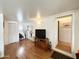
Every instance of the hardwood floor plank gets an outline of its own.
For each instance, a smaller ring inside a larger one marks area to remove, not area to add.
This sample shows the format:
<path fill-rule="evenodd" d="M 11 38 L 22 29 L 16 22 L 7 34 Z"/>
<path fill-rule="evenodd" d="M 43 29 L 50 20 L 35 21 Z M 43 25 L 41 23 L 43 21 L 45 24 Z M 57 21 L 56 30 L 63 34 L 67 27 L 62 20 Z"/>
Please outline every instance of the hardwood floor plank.
<path fill-rule="evenodd" d="M 62 41 L 59 41 L 58 45 L 55 47 L 63 51 L 65 51 L 69 53 L 71 53 L 71 48 L 70 44 L 67 43 Z"/>
<path fill-rule="evenodd" d="M 50 51 L 45 51 L 42 49 L 35 47 L 34 42 L 33 42 L 29 40 L 25 40 L 27 39 L 23 40 L 19 42 L 11 44 L 5 46 L 5 57 L 1 59 L 51 59 L 51 56 L 52 52 Z M 6 56 L 7 56 L 7 57 L 6 58 Z"/>

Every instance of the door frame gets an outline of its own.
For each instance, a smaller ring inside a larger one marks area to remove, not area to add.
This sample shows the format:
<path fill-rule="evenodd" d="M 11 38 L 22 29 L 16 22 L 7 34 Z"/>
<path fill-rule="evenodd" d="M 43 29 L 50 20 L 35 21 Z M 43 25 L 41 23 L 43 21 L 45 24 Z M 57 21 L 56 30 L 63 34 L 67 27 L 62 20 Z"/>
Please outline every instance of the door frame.
<path fill-rule="evenodd" d="M 66 12 L 63 13 L 59 14 L 58 13 L 55 17 L 57 23 L 58 22 L 57 18 L 65 16 L 72 15 L 72 32 L 71 30 L 72 34 L 72 43 L 71 48 L 72 46 L 71 50 L 71 54 L 60 50 L 56 48 L 54 48 L 54 50 L 64 54 L 71 57 L 75 58 L 75 43 L 74 45 L 75 41 L 75 28 L 74 30 L 75 26 L 75 16 L 76 18 L 75 13 L 76 12 L 70 11 Z M 57 40 L 58 43 L 58 38 Z M 58 31 L 58 29 L 56 30 Z M 58 32 L 56 33 L 58 34 Z M 58 35 L 56 36 L 58 37 Z M 57 26 L 58 28 L 58 25 Z"/>
<path fill-rule="evenodd" d="M 63 18 L 69 16 L 72 18 L 73 17 L 72 14 L 68 14 L 70 15 L 66 15 L 62 16 L 56 18 L 58 19 L 59 18 Z M 72 29 L 73 31 L 72 27 L 74 26 L 71 25 L 71 54 L 72 52 L 72 31 L 73 33 Z M 58 24 L 58 43 L 59 41 L 59 27 L 60 23 L 59 25 L 59 20 L 57 20 Z M 71 19 L 71 24 L 72 24 L 73 19 Z"/>
<path fill-rule="evenodd" d="M 8 21 L 8 25 L 11 24 L 16 24 L 18 29 L 18 22 L 16 21 Z M 16 42 L 18 42 L 19 40 L 19 35 L 19 31 L 16 33 L 18 33 L 17 37 L 18 35 L 17 39 L 18 39 Z M 14 43 L 16 41 L 12 42 L 10 42 L 7 44 Z M 9 39 L 9 35 L 8 35 L 8 39 Z M 9 32 L 7 33 L 9 34 Z M 9 30 L 9 27 L 8 28 Z M 9 40 L 8 40 L 8 41 L 9 41 Z"/>

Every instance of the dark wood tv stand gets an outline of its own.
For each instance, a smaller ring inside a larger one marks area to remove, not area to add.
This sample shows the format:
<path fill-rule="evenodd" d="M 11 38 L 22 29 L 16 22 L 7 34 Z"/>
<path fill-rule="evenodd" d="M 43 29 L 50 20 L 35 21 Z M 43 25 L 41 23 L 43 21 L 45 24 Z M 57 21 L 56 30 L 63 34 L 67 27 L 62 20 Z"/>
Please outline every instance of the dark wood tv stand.
<path fill-rule="evenodd" d="M 47 38 L 45 39 L 35 38 L 35 46 L 41 48 L 45 50 L 49 50 L 50 48 L 49 39 Z"/>

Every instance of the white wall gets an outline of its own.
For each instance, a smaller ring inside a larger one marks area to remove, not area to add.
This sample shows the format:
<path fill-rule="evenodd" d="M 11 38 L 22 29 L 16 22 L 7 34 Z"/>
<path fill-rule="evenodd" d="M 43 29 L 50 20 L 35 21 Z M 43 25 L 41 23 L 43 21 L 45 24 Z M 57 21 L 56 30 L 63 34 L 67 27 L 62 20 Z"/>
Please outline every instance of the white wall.
<path fill-rule="evenodd" d="M 72 20 L 73 18 L 72 22 L 73 20 L 72 24 L 73 22 L 72 27 L 73 25 L 72 30 L 72 54 L 74 55 L 79 48 L 79 25 L 78 27 L 79 23 L 79 10 L 72 10 L 74 11 L 70 11 L 62 13 L 52 16 L 51 16 L 41 19 L 42 20 L 40 25 L 40 23 L 39 22 L 38 24 L 39 20 L 37 21 L 37 19 L 30 19 L 34 22 L 32 22 L 33 28 L 33 38 L 35 35 L 35 29 L 39 28 L 44 29 L 46 29 L 46 37 L 50 39 L 48 40 L 50 40 L 52 44 L 52 48 L 55 48 L 58 42 L 58 35 L 57 37 L 58 33 L 58 29 L 57 24 L 58 26 L 56 17 L 59 17 L 67 15 L 73 14 L 73 16 Z M 16 40 L 18 36 L 17 35 L 16 39 L 13 40 L 17 41 Z M 0 24 L 2 25 L 1 22 Z M 0 36 L 2 37 L 1 34 Z M 0 19 L 0 21 L 1 21 L 1 20 Z M 17 26 L 17 28 L 18 28 L 18 27 Z M 14 28 L 13 27 L 13 29 L 14 29 Z M 1 30 L 1 29 L 0 28 L 0 30 Z M 18 31 L 17 32 L 18 34 Z M 9 36 L 10 36 L 10 35 L 9 34 Z"/>
<path fill-rule="evenodd" d="M 0 13 L 0 57 L 3 57 L 4 55 L 4 46 L 3 33 L 3 15 L 4 14 Z"/>
<path fill-rule="evenodd" d="M 75 43 L 74 41 L 75 46 L 74 44 L 75 48 L 75 51 L 76 53 L 78 49 L 79 51 L 79 8 L 76 12 L 75 10 L 75 18 L 76 16 L 75 21 L 75 41 L 74 39 Z"/>
<path fill-rule="evenodd" d="M 46 36 L 48 37 L 52 44 L 52 48 L 55 48 L 58 42 L 58 35 L 57 37 L 58 33 L 58 31 L 57 27 L 58 29 L 57 24 L 57 17 L 59 17 L 72 14 L 73 15 L 72 20 L 72 55 L 74 56 L 76 52 L 79 48 L 79 25 L 78 27 L 79 23 L 79 10 L 73 10 L 65 12 L 52 16 L 41 19 L 42 20 L 41 24 L 38 24 L 39 19 L 37 22 L 37 19 L 30 19 L 33 20 L 33 29 L 34 27 L 33 32 L 33 36 L 35 36 L 35 29 L 39 28 L 43 28 L 46 29 Z"/>
<path fill-rule="evenodd" d="M 19 23 L 18 25 L 19 33 L 21 33 L 25 39 L 25 36 L 23 30 L 23 26 L 24 28 L 23 23 Z"/>
<path fill-rule="evenodd" d="M 5 17 L 4 19 L 4 43 L 5 45 L 9 44 L 8 37 L 8 19 L 7 21 Z"/>
<path fill-rule="evenodd" d="M 49 19 L 56 20 L 56 17 L 61 17 L 61 16 L 69 15 L 72 14 L 72 56 L 75 57 L 75 53 L 77 52 L 77 50 L 79 50 L 79 26 L 78 25 L 79 25 L 79 9 L 76 10 L 68 11 L 67 12 L 61 13 L 54 16 L 51 16 L 51 18 L 48 19 L 48 21 L 47 21 L 50 24 Z M 55 39 L 56 43 L 58 42 L 57 39 Z M 51 25 L 53 27 L 55 26 L 55 24 L 54 25 Z M 51 39 L 52 41 L 54 41 L 54 39 Z M 52 33 L 52 31 L 48 33 Z M 53 17 L 54 19 L 52 19 L 52 17 Z M 57 31 L 55 31 L 55 34 Z M 54 43 L 52 45 L 54 44 Z M 55 18 L 54 17 L 55 17 Z M 53 38 L 53 37 L 52 38 Z M 56 46 L 56 45 L 55 46 Z"/>
<path fill-rule="evenodd" d="M 57 34 L 58 36 L 57 31 L 58 31 L 57 28 L 58 28 L 57 25 L 58 25 L 56 20 L 54 16 L 46 18 L 45 17 L 43 24 L 43 28 L 46 28 L 47 33 L 46 31 L 46 33 L 47 39 L 48 37 L 52 45 L 52 48 L 55 48 L 57 44 L 58 39 L 57 41 L 58 37 Z"/>
<path fill-rule="evenodd" d="M 72 42 L 72 37 L 71 34 L 72 36 L 71 30 L 72 32 L 71 27 L 59 27 L 59 40 L 62 41 L 69 43 L 71 46 Z"/>
<path fill-rule="evenodd" d="M 32 39 L 31 32 L 32 34 L 32 23 L 30 22 L 25 22 L 27 23 L 23 23 L 23 29 L 26 33 L 26 38 L 31 39 Z M 27 29 L 27 27 L 28 27 L 28 28 Z"/>
<path fill-rule="evenodd" d="M 46 18 L 40 19 L 42 20 L 41 23 L 37 23 L 40 21 L 37 19 L 31 19 L 34 20 L 33 23 L 33 37 L 35 37 L 35 29 L 46 29 L 46 37 L 49 38 L 50 42 L 51 40 L 52 48 L 54 48 L 57 44 L 57 37 L 58 39 L 57 34 L 57 30 L 58 32 L 57 27 L 57 21 L 56 21 L 54 16 L 51 16 Z"/>
<path fill-rule="evenodd" d="M 19 23 L 19 33 L 21 33 L 24 37 L 25 39 L 25 35 L 23 34 L 26 34 L 26 38 L 31 39 L 32 39 L 31 35 L 32 29 L 32 23 L 30 22 L 21 22 L 23 23 Z M 27 29 L 27 27 L 28 27 L 28 28 Z"/>

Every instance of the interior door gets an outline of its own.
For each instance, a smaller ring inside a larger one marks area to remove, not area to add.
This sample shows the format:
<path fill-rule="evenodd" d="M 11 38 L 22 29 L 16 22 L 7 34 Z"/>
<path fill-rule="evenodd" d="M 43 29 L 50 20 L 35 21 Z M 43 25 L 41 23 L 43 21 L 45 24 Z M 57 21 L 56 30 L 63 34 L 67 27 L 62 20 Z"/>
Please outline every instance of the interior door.
<path fill-rule="evenodd" d="M 19 37 L 18 30 L 17 23 L 8 23 L 8 28 L 9 26 L 8 30 L 9 28 L 9 43 L 13 43 L 19 41 Z"/>

